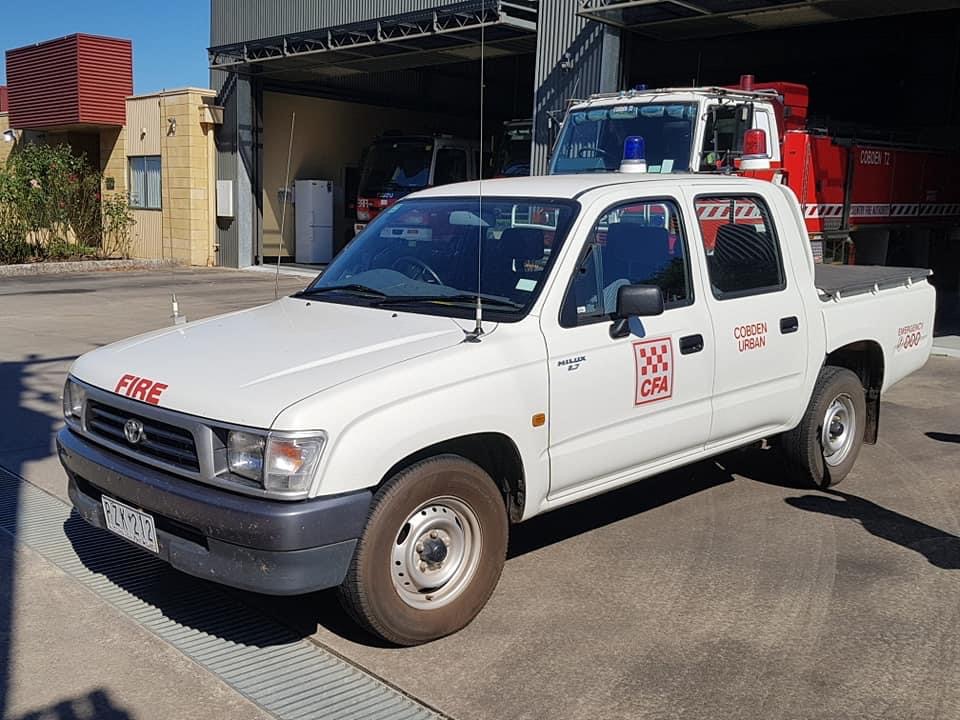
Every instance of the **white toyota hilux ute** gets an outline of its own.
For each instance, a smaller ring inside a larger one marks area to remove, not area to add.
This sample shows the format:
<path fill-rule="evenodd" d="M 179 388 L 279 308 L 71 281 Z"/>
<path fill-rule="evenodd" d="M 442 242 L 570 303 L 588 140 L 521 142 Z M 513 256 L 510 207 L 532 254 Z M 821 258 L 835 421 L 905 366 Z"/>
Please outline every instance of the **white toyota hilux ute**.
<path fill-rule="evenodd" d="M 876 442 L 881 393 L 925 363 L 931 350 L 935 296 L 924 269 L 815 266 L 796 199 L 781 185 L 734 177 L 601 174 L 507 179 L 446 186 L 410 195 L 382 213 L 303 291 L 264 306 L 163 329 L 95 350 L 75 361 L 63 392 L 66 426 L 57 437 L 74 507 L 89 522 L 123 536 L 185 572 L 224 584 L 270 594 L 298 594 L 336 586 L 348 611 L 370 630 L 399 645 L 426 642 L 462 628 L 480 611 L 498 583 L 511 524 L 660 472 L 767 438 L 779 443 L 791 472 L 817 486 L 831 486 L 849 473 L 863 442 Z"/>

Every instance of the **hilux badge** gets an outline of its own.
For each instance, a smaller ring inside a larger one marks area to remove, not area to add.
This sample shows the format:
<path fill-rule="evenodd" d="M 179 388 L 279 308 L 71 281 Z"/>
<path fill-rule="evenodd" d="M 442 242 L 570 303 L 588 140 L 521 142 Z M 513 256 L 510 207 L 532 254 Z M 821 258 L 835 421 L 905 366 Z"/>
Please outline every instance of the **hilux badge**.
<path fill-rule="evenodd" d="M 124 436 L 130 444 L 137 444 L 143 439 L 144 429 L 143 425 L 139 420 L 133 419 L 128 419 L 123 428 Z"/>

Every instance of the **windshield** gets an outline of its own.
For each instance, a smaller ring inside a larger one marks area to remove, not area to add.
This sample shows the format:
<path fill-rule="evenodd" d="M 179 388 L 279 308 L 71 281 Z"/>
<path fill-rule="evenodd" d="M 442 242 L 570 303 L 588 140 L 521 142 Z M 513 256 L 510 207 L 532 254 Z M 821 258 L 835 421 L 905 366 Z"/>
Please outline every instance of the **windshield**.
<path fill-rule="evenodd" d="M 404 191 L 408 192 L 426 187 L 429 183 L 430 170 L 433 150 L 433 143 L 426 139 L 417 140 L 406 139 L 402 140 L 383 140 L 375 142 L 369 149 L 364 162 L 359 185 L 359 196 L 370 197 L 382 191 Z"/>
<path fill-rule="evenodd" d="M 530 175 L 530 168 L 532 133 L 532 128 L 528 125 L 505 128 L 497 158 L 497 174 L 502 177 L 525 176 Z"/>
<path fill-rule="evenodd" d="M 299 295 L 329 302 L 386 306 L 422 313 L 472 317 L 478 292 L 484 304 L 484 314 L 500 320 L 517 320 L 524 316 L 536 299 L 579 206 L 573 201 L 514 198 L 472 197 L 402 200 L 383 212 L 336 257 L 324 273 Z"/>
<path fill-rule="evenodd" d="M 562 133 L 555 150 L 551 168 L 551 174 L 564 174 L 617 171 L 621 165 L 625 138 L 632 136 L 642 136 L 645 141 L 647 173 L 665 173 L 687 171 L 689 167 L 697 108 L 696 103 L 672 103 L 668 104 L 642 104 L 601 107 L 572 111 L 564 123 Z"/>

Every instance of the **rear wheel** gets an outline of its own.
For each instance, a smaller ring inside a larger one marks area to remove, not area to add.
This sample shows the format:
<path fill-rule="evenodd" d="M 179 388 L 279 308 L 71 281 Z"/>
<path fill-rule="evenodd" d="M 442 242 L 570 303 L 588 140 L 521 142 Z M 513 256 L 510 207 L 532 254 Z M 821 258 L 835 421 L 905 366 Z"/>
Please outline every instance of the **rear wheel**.
<path fill-rule="evenodd" d="M 360 624 L 388 641 L 401 645 L 420 644 L 452 633 L 469 624 L 491 596 L 503 568 L 507 544 L 508 524 L 504 499 L 490 476 L 477 465 L 459 456 L 444 455 L 418 463 L 392 477 L 375 495 L 365 530 L 339 594 L 343 605 Z"/>
<path fill-rule="evenodd" d="M 835 485 L 845 478 L 854 465 L 863 442 L 866 417 L 865 392 L 860 380 L 856 374 L 845 368 L 826 366 L 821 370 L 808 407 L 799 425 L 782 436 L 781 445 L 800 480 L 823 488 Z"/>

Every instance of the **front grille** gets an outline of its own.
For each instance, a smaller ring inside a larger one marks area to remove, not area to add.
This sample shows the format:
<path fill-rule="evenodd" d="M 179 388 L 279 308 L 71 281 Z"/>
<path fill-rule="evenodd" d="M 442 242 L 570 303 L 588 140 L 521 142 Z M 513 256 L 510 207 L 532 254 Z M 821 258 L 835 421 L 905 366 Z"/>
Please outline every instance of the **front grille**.
<path fill-rule="evenodd" d="M 92 400 L 88 400 L 85 421 L 88 432 L 100 438 L 125 447 L 134 453 L 148 459 L 157 461 L 192 472 L 199 472 L 198 454 L 192 433 L 188 430 Z M 124 431 L 124 425 L 131 419 L 139 421 L 143 426 L 142 440 L 134 444 L 127 441 Z"/>

